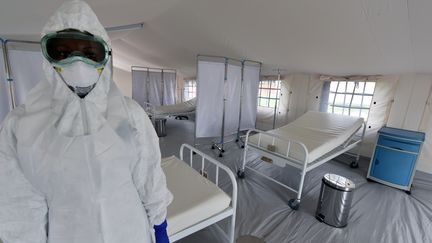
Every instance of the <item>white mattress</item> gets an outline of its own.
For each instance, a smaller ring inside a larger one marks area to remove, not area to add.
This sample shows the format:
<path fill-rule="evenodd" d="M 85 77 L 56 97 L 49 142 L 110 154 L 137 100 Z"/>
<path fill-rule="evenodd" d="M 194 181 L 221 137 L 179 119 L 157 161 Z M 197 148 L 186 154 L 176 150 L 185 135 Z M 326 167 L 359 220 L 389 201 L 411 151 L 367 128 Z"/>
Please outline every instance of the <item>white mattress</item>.
<path fill-rule="evenodd" d="M 269 133 L 276 134 L 285 138 L 295 140 L 304 143 L 309 152 L 308 163 L 312 162 L 341 145 L 357 131 L 362 125 L 364 119 L 342 115 L 320 112 L 309 111 L 291 123 L 277 129 L 269 131 Z M 289 156 L 300 161 L 304 161 L 304 153 L 300 146 L 291 144 L 291 147 Z M 281 140 L 275 140 L 275 152 L 281 154 L 286 155 L 287 151 L 287 143 Z M 268 136 L 263 135 L 261 139 L 260 147 L 266 148 L 272 144 L 272 139 Z M 258 135 L 254 135 L 250 137 L 250 143 L 257 145 L 258 143 Z"/>
<path fill-rule="evenodd" d="M 194 112 L 196 108 L 196 98 L 191 99 L 191 100 L 177 104 L 174 105 L 160 106 L 154 108 L 153 113 L 156 115 L 169 115 L 182 114 L 187 113 Z"/>
<path fill-rule="evenodd" d="M 167 179 L 167 185 L 174 197 L 173 202 L 169 205 L 167 214 L 168 228 L 168 234 L 172 235 L 227 209 L 230 206 L 231 198 L 213 183 L 202 176 L 195 170 L 190 167 L 184 162 L 173 156 L 162 159 L 162 167 Z"/>

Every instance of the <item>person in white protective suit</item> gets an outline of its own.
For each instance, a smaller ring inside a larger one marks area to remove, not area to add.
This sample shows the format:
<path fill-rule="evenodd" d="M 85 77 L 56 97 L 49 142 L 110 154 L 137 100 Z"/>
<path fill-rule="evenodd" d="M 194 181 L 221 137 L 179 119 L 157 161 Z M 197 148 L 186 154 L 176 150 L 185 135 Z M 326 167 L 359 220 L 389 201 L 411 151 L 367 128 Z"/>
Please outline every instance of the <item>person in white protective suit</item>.
<path fill-rule="evenodd" d="M 104 29 L 91 9 L 85 2 L 75 0 L 63 4 L 49 20 L 42 32 L 42 51 L 46 59 L 43 65 L 47 80 L 41 82 L 28 94 L 25 104 L 18 107 L 7 116 L 0 129 L 0 238 L 6 243 L 140 243 L 169 242 L 166 233 L 166 210 L 173 198 L 166 186 L 166 179 L 160 165 L 161 158 L 158 140 L 149 118 L 138 104 L 122 95 L 112 80 L 110 41 Z"/>

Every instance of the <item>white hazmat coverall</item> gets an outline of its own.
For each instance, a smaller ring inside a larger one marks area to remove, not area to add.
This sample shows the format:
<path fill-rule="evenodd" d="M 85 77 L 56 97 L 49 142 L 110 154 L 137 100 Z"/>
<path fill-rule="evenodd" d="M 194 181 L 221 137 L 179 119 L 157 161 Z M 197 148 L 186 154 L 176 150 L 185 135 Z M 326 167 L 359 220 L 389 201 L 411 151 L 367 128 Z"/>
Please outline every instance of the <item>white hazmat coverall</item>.
<path fill-rule="evenodd" d="M 166 219 L 166 209 L 173 197 L 166 187 L 165 176 L 160 165 L 160 151 L 157 137 L 151 123 L 142 108 L 131 99 L 122 96 L 112 79 L 112 71 L 108 64 L 104 69 L 95 87 L 85 98 L 81 99 L 67 87 L 49 62 L 45 60 L 43 67 L 47 80 L 41 82 L 28 94 L 25 104 L 18 107 L 10 113 L 1 125 L 0 134 L 0 238 L 6 243 L 152 243 L 153 225 L 160 225 Z M 106 32 L 89 6 L 84 2 L 77 0 L 63 4 L 44 27 L 42 36 L 48 33 L 70 28 L 92 33 L 110 43 Z"/>

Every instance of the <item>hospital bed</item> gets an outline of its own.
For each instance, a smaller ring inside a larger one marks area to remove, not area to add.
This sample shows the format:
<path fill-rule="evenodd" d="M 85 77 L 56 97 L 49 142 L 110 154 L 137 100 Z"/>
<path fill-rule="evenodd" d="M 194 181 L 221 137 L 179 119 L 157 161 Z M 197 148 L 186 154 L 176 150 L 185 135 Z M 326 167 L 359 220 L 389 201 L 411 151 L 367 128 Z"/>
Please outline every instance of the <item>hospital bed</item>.
<path fill-rule="evenodd" d="M 167 215 L 168 227 L 167 231 L 171 242 L 175 242 L 189 235 L 218 222 L 224 219 L 230 218 L 229 230 L 226 235 L 227 242 L 234 243 L 235 225 L 237 198 L 237 185 L 235 175 L 229 168 L 212 158 L 191 146 L 184 143 L 180 149 L 180 159 L 174 156 L 162 159 L 162 168 L 166 176 L 168 188 L 174 196 L 173 202 L 169 205 Z M 221 171 L 228 175 L 232 188 L 231 196 L 227 195 L 219 186 L 219 177 Z M 210 163 L 215 169 L 214 183 L 208 179 L 209 175 L 205 172 L 206 162 Z M 200 170 L 199 172 L 193 168 L 193 158 L 198 156 L 199 161 L 198 166 Z M 184 161 L 185 150 L 189 152 L 189 163 Z"/>
<path fill-rule="evenodd" d="M 196 109 L 196 98 L 193 98 L 193 99 L 180 103 L 172 105 L 160 106 L 155 106 L 149 103 L 144 103 L 144 108 L 149 115 L 156 118 L 164 118 L 170 116 L 186 116 L 194 114 Z"/>
<path fill-rule="evenodd" d="M 360 145 L 364 137 L 366 125 L 362 118 L 359 118 L 329 113 L 309 111 L 288 125 L 266 132 L 254 129 L 248 131 L 246 136 L 242 167 L 237 172 L 239 178 L 244 178 L 245 174 L 245 167 L 274 182 L 288 189 L 297 193 L 297 198 L 289 200 L 289 206 L 296 211 L 299 207 L 306 173 L 340 155 L 346 153 L 355 156 L 355 161 L 351 163 L 351 167 L 358 167 Z M 297 190 L 288 186 L 246 165 L 247 154 L 249 150 L 254 151 L 262 156 L 260 160 L 282 167 L 289 165 L 298 169 L 302 172 Z M 356 155 L 348 152 L 356 147 L 358 149 Z"/>

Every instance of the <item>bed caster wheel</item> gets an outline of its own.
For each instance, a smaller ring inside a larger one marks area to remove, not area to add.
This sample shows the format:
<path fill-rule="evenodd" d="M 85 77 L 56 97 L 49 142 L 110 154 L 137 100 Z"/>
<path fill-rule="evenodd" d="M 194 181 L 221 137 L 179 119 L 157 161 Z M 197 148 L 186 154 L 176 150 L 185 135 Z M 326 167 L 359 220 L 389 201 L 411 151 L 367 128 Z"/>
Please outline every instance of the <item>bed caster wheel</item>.
<path fill-rule="evenodd" d="M 300 205 L 300 201 L 296 199 L 290 199 L 288 203 L 289 207 L 294 210 L 298 210 Z"/>
<path fill-rule="evenodd" d="M 212 144 L 211 149 L 214 150 L 215 148 L 214 144 L 213 146 Z"/>
<path fill-rule="evenodd" d="M 240 147 L 243 149 L 246 147 L 243 145 Z"/>
<path fill-rule="evenodd" d="M 238 178 L 243 179 L 245 178 L 245 172 L 241 170 L 238 170 L 237 173 Z"/>
<path fill-rule="evenodd" d="M 239 139 L 236 139 L 235 142 L 239 142 Z"/>
<path fill-rule="evenodd" d="M 354 161 L 355 162 L 351 162 L 350 167 L 353 168 L 359 168 L 359 166 L 358 162 Z"/>
<path fill-rule="evenodd" d="M 223 157 L 223 154 L 221 153 L 220 152 L 219 157 Z"/>
<path fill-rule="evenodd" d="M 223 153 L 225 153 L 225 150 L 223 149 L 220 151 Z"/>

